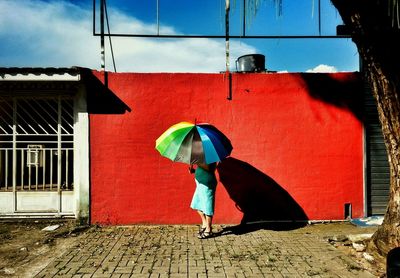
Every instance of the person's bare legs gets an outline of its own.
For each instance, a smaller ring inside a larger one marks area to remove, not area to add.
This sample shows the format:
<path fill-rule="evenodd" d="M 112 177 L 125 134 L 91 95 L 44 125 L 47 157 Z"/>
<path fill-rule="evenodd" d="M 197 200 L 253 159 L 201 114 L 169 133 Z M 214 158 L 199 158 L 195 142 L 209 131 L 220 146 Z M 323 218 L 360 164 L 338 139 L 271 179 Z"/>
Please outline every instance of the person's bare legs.
<path fill-rule="evenodd" d="M 209 233 L 212 231 L 212 222 L 213 216 L 205 215 L 206 224 L 204 232 Z"/>
<path fill-rule="evenodd" d="M 207 218 L 206 218 L 207 216 L 201 211 L 197 211 L 201 218 L 202 222 L 201 230 L 206 229 L 207 229 Z"/>
<path fill-rule="evenodd" d="M 201 211 L 197 211 L 200 216 L 202 221 L 202 225 L 198 235 L 199 238 L 207 238 L 211 236 L 212 234 L 212 224 L 213 216 L 206 215 Z"/>

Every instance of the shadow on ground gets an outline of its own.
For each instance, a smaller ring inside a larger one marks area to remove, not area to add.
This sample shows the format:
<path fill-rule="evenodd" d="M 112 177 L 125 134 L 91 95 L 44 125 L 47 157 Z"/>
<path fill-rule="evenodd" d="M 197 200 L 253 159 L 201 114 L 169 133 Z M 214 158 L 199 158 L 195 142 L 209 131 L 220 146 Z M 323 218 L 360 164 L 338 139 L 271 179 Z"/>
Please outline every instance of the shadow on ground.
<path fill-rule="evenodd" d="M 272 222 L 241 223 L 238 225 L 224 227 L 219 231 L 215 233 L 215 236 L 221 236 L 231 234 L 240 235 L 264 229 L 265 230 L 281 231 L 285 231 L 294 230 L 303 227 L 307 225 L 306 221 L 281 222 L 276 222 L 272 221 Z"/>
<path fill-rule="evenodd" d="M 232 157 L 229 157 L 221 162 L 218 166 L 217 170 L 219 174 L 220 181 L 226 189 L 230 197 L 235 202 L 236 208 L 243 213 L 243 217 L 239 225 L 225 228 L 221 233 L 224 234 L 228 233 L 241 234 L 261 229 L 278 230 L 291 230 L 303 227 L 307 224 L 308 219 L 305 213 L 301 207 L 287 191 L 269 176 L 254 167 L 250 164 Z"/>

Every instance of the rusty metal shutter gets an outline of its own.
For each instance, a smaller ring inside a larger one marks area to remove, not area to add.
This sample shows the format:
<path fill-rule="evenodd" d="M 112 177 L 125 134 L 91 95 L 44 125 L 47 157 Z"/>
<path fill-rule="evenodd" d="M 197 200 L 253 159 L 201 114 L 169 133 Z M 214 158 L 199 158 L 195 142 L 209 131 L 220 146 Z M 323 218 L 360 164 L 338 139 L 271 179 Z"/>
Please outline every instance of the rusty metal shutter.
<path fill-rule="evenodd" d="M 366 189 L 367 213 L 369 216 L 374 215 L 381 215 L 385 214 L 389 196 L 390 174 L 387 154 L 383 138 L 381 127 L 378 116 L 375 100 L 372 95 L 370 88 L 365 85 L 365 95 L 364 99 L 365 115 L 365 141 L 366 163 Z"/>

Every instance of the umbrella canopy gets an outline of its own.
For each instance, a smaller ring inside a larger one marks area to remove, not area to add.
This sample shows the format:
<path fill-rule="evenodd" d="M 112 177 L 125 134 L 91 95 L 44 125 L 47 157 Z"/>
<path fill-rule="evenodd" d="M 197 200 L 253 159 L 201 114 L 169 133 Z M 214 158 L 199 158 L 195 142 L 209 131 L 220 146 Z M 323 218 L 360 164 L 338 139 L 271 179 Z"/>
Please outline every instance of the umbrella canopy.
<path fill-rule="evenodd" d="M 187 122 L 180 122 L 167 129 L 156 141 L 156 148 L 162 156 L 164 156 L 174 161 L 190 164 L 203 163 L 208 164 L 220 161 L 231 154 L 232 148 L 230 141 L 222 132 L 212 125 L 205 123 L 195 124 Z"/>

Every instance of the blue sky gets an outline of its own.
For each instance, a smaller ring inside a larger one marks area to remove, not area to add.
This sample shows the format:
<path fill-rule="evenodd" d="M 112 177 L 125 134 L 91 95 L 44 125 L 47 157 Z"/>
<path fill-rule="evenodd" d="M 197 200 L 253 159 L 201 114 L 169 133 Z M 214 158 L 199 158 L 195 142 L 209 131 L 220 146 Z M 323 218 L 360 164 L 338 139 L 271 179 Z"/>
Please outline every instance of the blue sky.
<path fill-rule="evenodd" d="M 92 35 L 92 0 L 0 0 L 0 67 L 65 67 L 78 66 L 101 69 L 100 38 Z M 112 37 L 117 72 L 218 72 L 225 70 L 225 39 L 169 39 L 123 38 Z M 359 66 L 357 50 L 351 39 L 232 39 L 230 45 L 231 69 L 234 70 L 235 60 L 243 54 L 259 53 L 266 56 L 266 66 L 268 70 L 295 72 L 318 71 L 357 71 Z M 159 0 L 159 10 L 160 34 L 184 34 L 225 35 L 224 14 L 225 0 Z M 280 16 L 272 0 L 261 1 L 260 9 L 256 15 L 249 17 L 245 31 L 246 35 L 318 35 L 318 0 L 283 1 L 282 13 Z M 116 33 L 157 34 L 156 0 L 107 0 L 108 13 L 111 32 Z M 336 25 L 341 23 L 340 17 L 328 0 L 321 0 L 321 35 L 335 35 Z M 230 33 L 234 35 L 241 35 L 243 31 L 242 11 L 242 0 L 231 0 Z M 108 39 L 106 45 L 106 70 L 113 71 Z M 97 17 L 96 22 L 98 28 L 99 22 Z"/>

